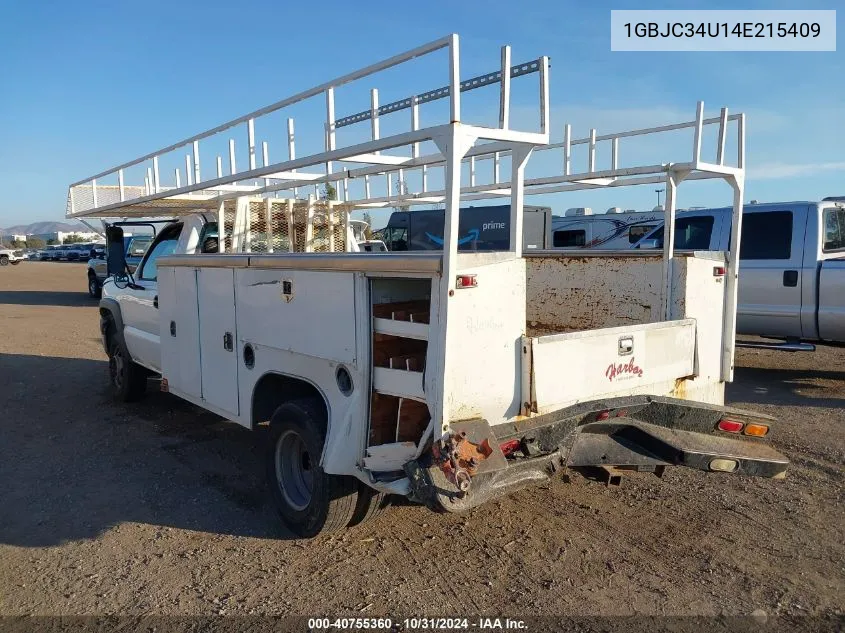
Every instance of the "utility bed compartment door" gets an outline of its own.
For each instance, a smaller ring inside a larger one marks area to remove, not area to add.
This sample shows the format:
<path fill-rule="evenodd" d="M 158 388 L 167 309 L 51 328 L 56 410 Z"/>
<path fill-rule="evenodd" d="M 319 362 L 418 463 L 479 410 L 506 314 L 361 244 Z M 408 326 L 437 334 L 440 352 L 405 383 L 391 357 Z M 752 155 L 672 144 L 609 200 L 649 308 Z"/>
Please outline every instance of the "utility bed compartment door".
<path fill-rule="evenodd" d="M 212 406 L 235 417 L 239 415 L 238 369 L 239 351 L 236 342 L 236 321 L 234 287 L 234 271 L 230 268 L 199 268 L 197 271 L 198 301 L 200 320 L 201 370 L 203 399 Z"/>
<path fill-rule="evenodd" d="M 692 319 L 592 330 L 537 337 L 523 337 L 524 379 L 528 381 L 528 392 L 524 393 L 540 414 L 581 401 L 594 400 L 603 397 L 642 394 L 668 395 L 674 387 L 674 380 L 694 375 L 696 328 L 696 321 Z"/>
<path fill-rule="evenodd" d="M 171 388 L 175 392 L 196 398 L 202 398 L 201 379 L 198 303 L 196 277 L 198 272 L 195 268 L 181 267 L 163 267 L 159 269 L 158 279 L 162 375 L 167 378 Z"/>

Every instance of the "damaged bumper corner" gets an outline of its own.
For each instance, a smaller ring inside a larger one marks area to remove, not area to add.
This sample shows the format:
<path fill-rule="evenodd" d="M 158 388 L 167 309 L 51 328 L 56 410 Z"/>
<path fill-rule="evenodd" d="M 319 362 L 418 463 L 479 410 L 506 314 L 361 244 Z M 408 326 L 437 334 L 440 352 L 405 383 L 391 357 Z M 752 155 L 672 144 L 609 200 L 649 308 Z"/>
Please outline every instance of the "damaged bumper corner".
<path fill-rule="evenodd" d="M 771 426 L 773 418 L 751 412 L 669 398 L 639 396 L 586 404 L 492 428 L 483 419 L 454 423 L 450 435 L 434 445 L 431 451 L 405 466 L 414 499 L 437 511 L 460 512 L 517 489 L 541 482 L 566 469 L 601 469 L 611 475 L 610 482 L 625 470 L 661 473 L 666 466 L 683 466 L 706 471 L 774 478 L 785 477 L 788 460 L 768 445 L 766 439 L 722 432 L 716 427 L 724 416 Z"/>

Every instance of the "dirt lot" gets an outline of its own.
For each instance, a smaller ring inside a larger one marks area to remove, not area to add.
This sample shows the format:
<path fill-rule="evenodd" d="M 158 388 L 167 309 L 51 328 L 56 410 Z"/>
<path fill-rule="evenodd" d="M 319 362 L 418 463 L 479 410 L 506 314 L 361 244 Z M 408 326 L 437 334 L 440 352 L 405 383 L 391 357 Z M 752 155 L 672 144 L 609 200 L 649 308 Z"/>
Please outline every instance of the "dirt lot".
<path fill-rule="evenodd" d="M 759 608 L 770 614 L 840 614 L 845 607 L 845 470 L 845 350 L 823 348 L 811 355 L 741 350 L 729 401 L 780 417 L 773 444 L 793 461 L 786 481 L 752 480 L 670 469 L 662 481 L 651 475 L 635 475 L 615 489 L 582 479 L 526 490 L 462 516 L 438 516 L 418 507 L 404 505 L 357 529 L 308 542 L 293 541 L 277 524 L 265 496 L 260 471 L 260 437 L 164 394 L 154 393 L 139 405 L 117 406 L 109 398 L 95 302 L 86 296 L 83 265 L 27 262 L 0 272 L 0 614 L 356 614 L 559 615 L 618 614 L 747 614 Z"/>

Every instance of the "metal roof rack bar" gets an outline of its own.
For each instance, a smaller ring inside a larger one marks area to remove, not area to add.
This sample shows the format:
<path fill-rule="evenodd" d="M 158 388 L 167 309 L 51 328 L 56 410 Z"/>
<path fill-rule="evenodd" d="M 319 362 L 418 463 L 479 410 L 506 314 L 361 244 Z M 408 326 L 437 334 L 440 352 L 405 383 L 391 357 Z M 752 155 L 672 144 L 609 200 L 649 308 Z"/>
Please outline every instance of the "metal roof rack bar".
<path fill-rule="evenodd" d="M 447 85 L 440 88 L 380 106 L 376 111 L 376 116 L 387 114 L 410 108 L 415 104 L 421 104 L 449 97 L 450 89 Z M 497 83 L 501 83 L 502 72 L 500 70 L 460 82 L 461 93 Z M 511 67 L 510 77 L 514 78 L 541 71 L 542 57 L 529 62 Z M 334 128 L 340 128 L 371 119 L 373 115 L 373 110 L 367 110 L 335 120 Z"/>

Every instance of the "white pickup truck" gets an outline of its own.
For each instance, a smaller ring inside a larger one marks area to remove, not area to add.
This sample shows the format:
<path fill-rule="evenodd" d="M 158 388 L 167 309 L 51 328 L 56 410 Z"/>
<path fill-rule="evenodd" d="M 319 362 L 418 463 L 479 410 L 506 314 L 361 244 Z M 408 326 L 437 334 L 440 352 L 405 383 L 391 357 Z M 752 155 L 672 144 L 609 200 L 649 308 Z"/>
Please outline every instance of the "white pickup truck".
<path fill-rule="evenodd" d="M 751 203 L 744 206 L 740 252 L 740 266 L 737 333 L 785 340 L 783 343 L 741 342 L 741 346 L 764 347 L 786 350 L 813 350 L 813 343 L 845 343 L 845 203 L 836 201 Z M 678 215 L 675 231 L 675 249 L 721 251 L 728 249 L 731 233 L 731 208 L 691 210 Z M 643 238 L 634 248 L 663 248 L 663 226 Z"/>
<path fill-rule="evenodd" d="M 109 277 L 102 287 L 101 328 L 114 393 L 125 401 L 141 396 L 151 375 L 161 377 L 160 388 L 248 428 L 268 427 L 266 465 L 271 496 L 285 525 L 302 538 L 360 523 L 385 507 L 387 495 L 401 495 L 439 511 L 457 512 L 567 469 L 589 469 L 613 484 L 626 469 L 661 474 L 666 466 L 685 466 L 720 475 L 785 476 L 788 460 L 768 446 L 772 418 L 724 407 L 724 388 L 733 373 L 736 253 L 627 253 L 614 255 L 523 250 L 521 211 L 527 186 L 523 170 L 532 153 L 548 147 L 548 58 L 510 66 L 510 49 L 502 50 L 502 72 L 459 81 L 458 36 L 452 35 L 292 97 L 158 152 L 71 185 L 68 217 L 179 216 L 178 220 L 160 231 L 134 273 Z M 254 119 L 315 96 L 326 106 L 325 151 L 307 156 L 265 164 L 203 181 L 199 177 L 199 141 L 244 123 L 251 157 L 255 155 Z M 423 96 L 381 106 L 340 118 L 335 116 L 334 89 L 443 48 L 449 53 L 449 87 L 415 94 L 450 101 L 445 123 L 419 129 L 417 111 Z M 431 201 L 445 203 L 444 250 L 421 253 L 356 253 L 348 229 L 351 210 Z M 674 187 L 686 177 L 726 179 L 735 191 L 735 218 L 740 213 L 744 168 L 741 150 L 736 165 L 704 162 L 699 156 L 702 131 L 736 123 L 739 148 L 745 147 L 742 114 L 706 119 L 700 104 L 695 120 L 666 127 L 697 130 L 693 159 L 637 168 L 566 172 L 542 181 L 594 189 L 598 178 L 669 183 Z M 461 196 L 510 197 L 509 248 L 491 252 L 458 252 Z M 539 132 L 515 132 L 507 123 L 511 79 L 536 72 L 540 77 Z M 500 87 L 500 126 L 490 128 L 461 122 L 460 92 L 493 84 Z M 445 170 L 444 188 L 400 194 L 375 191 L 375 179 L 437 166 Z M 197 168 L 189 185 L 164 186 L 157 175 L 158 157 L 182 146 L 191 148 L 187 166 Z M 510 157 L 510 179 L 461 185 L 462 166 L 471 159 L 497 161 L 502 154 Z M 334 183 L 343 194 L 342 202 L 277 196 L 323 182 Z M 376 120 L 403 110 L 413 111 L 411 131 L 380 138 Z M 339 147 L 336 129 L 370 119 L 372 140 Z M 138 165 L 150 166 L 144 185 L 126 185 L 123 170 Z M 606 136 L 616 147 L 619 139 L 661 133 L 660 128 Z M 119 230 L 108 232 L 118 258 L 123 249 Z M 430 141 L 437 150 L 423 156 L 419 146 Z M 205 238 L 222 233 L 214 250 Z"/>
<path fill-rule="evenodd" d="M 6 266 L 10 264 L 17 265 L 26 258 L 23 250 L 15 249 L 10 249 L 0 248 L 0 266 Z"/>

